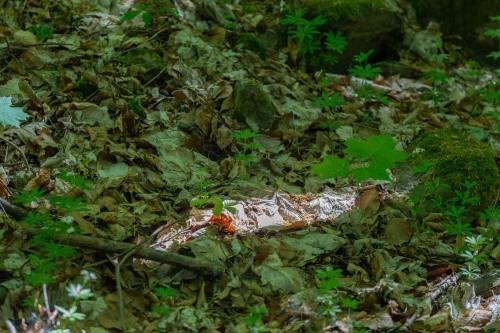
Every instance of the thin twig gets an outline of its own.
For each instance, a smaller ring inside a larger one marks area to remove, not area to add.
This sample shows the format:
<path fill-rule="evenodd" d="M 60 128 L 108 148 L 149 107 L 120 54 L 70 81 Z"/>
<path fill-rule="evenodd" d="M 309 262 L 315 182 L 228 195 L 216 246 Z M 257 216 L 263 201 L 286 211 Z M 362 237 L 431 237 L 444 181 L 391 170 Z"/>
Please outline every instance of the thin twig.
<path fill-rule="evenodd" d="M 107 256 L 110 262 L 114 265 L 115 269 L 116 286 L 117 288 L 119 305 L 119 309 L 123 333 L 127 333 L 126 323 L 125 318 L 125 308 L 124 303 L 123 292 L 121 284 L 121 275 L 120 271 L 122 264 L 139 248 L 132 248 L 128 253 L 115 264 L 113 258 L 107 254 Z"/>
<path fill-rule="evenodd" d="M 29 171 L 31 172 L 31 169 L 27 159 L 22 150 L 15 144 L 11 142 L 3 137 L 0 136 L 0 139 L 7 143 L 11 145 L 18 150 L 21 154 Z"/>

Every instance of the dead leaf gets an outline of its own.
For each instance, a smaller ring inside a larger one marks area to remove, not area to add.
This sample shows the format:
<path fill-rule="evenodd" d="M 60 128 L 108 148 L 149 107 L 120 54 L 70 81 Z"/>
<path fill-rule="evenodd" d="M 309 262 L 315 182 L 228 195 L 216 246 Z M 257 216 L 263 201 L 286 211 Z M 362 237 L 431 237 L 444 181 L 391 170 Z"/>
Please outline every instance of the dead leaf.
<path fill-rule="evenodd" d="M 392 218 L 387 224 L 385 232 L 385 235 L 389 244 L 397 246 L 407 242 L 411 239 L 412 233 L 411 227 L 407 221 L 401 218 Z"/>
<path fill-rule="evenodd" d="M 373 216 L 379 210 L 380 206 L 381 198 L 377 189 L 374 185 L 373 187 L 367 189 L 362 192 L 358 196 L 355 201 L 355 206 L 359 208 L 363 211 L 364 216 Z"/>

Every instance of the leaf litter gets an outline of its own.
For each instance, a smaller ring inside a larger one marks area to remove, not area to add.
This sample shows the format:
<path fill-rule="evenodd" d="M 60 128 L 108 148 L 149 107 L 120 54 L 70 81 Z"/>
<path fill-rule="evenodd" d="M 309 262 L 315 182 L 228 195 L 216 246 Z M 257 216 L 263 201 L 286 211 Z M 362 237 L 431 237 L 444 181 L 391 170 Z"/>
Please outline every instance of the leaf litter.
<path fill-rule="evenodd" d="M 489 130 L 491 123 L 485 116 L 471 117 L 458 108 L 448 114 L 443 107 L 432 109 L 419 96 L 432 85 L 396 76 L 365 80 L 330 74 L 333 88 L 351 102 L 340 106 L 338 118 L 344 125 L 333 131 L 316 131 L 314 125 L 325 118 L 321 109 L 308 101 L 317 87 L 313 78 L 271 57 L 264 61 L 252 52 L 239 47 L 229 47 L 233 32 L 225 27 L 228 22 L 224 13 L 243 15 L 241 7 L 207 2 L 174 2 L 181 18 L 162 16 L 163 23 L 141 30 L 139 22 L 116 25 L 122 15 L 106 15 L 98 5 L 85 11 L 65 2 L 49 4 L 51 12 L 40 6 L 25 17 L 35 24 L 53 14 L 62 29 L 43 43 L 31 32 L 7 28 L 2 32 L 2 43 L 9 39 L 11 51 L 0 54 L 6 64 L 0 87 L 4 125 L 12 125 L 2 135 L 22 148 L 39 174 L 19 173 L 20 163 L 6 165 L 2 180 L 10 191 L 21 191 L 28 180 L 50 189 L 49 183 L 55 182 L 52 170 L 62 167 L 95 182 L 81 194 L 91 209 L 74 217 L 86 236 L 136 244 L 148 239 L 152 248 L 179 253 L 221 268 L 218 275 L 207 279 L 201 272 L 140 257 L 119 263 L 119 276 L 103 254 L 82 250 L 79 262 L 67 263 L 69 272 L 58 277 L 60 286 L 76 278 L 71 269 L 89 268 L 99 277 L 91 289 L 99 296 L 81 305 L 88 318 L 75 331 L 99 327 L 102 332 L 130 329 L 143 332 L 166 331 L 209 331 L 244 332 L 249 330 L 243 321 L 247 308 L 264 304 L 269 311 L 263 320 L 269 332 L 310 331 L 352 332 L 351 321 L 370 331 L 453 331 L 455 323 L 470 331 L 489 322 L 496 313 L 493 302 L 471 305 L 475 300 L 470 291 L 454 295 L 470 284 L 457 282 L 457 257 L 450 243 L 438 234 L 422 233 L 411 226 L 413 221 L 403 193 L 372 185 L 353 190 L 346 179 L 328 180 L 329 189 L 318 178 L 309 175 L 310 165 L 319 165 L 321 153 L 331 153 L 330 140 L 370 139 L 379 134 L 391 135 L 402 149 L 421 130 L 451 126 L 473 126 L 477 133 Z M 16 315 L 30 289 L 18 278 L 28 260 L 29 241 L 11 237 L 17 224 L 4 218 L 1 236 L 3 288 L 10 290 L 9 298 L 3 300 L 2 317 L 15 322 L 19 331 L 32 332 L 45 330 L 48 309 L 23 314 L 32 318 L 24 327 Z M 238 148 L 229 133 L 247 127 L 228 112 L 235 107 L 234 84 L 246 78 L 258 82 L 278 116 L 272 128 L 264 128 L 258 115 L 249 113 L 250 125 L 261 132 L 259 149 L 251 166 L 233 158 Z M 334 297 L 359 301 L 357 308 L 330 316 L 322 315 L 318 308 L 318 290 L 321 283 L 314 273 L 331 267 L 343 271 Z M 189 209 L 189 202 L 202 190 L 235 201 L 236 212 L 215 219 L 210 209 Z M 367 84 L 376 91 L 384 90 L 395 104 L 389 106 L 365 105 L 355 99 L 355 89 Z M 152 289 L 168 285 L 179 292 L 167 302 L 172 311 L 164 317 L 150 311 L 160 301 Z M 278 8 L 265 15 L 249 13 L 240 20 L 247 31 L 256 31 L 259 21 L 269 20 Z M 475 101 L 452 90 L 449 98 L 466 110 Z M 145 50 L 147 62 L 132 60 L 123 55 L 134 50 Z M 451 70 L 458 87 L 473 84 Z M 66 296 L 57 295 L 57 286 L 51 286 L 50 302 L 55 303 Z M 5 161 L 21 160 L 18 150 L 8 151 Z M 79 15 L 74 23 L 66 20 L 68 7 Z M 496 76 L 486 71 L 476 81 L 489 82 Z M 375 122 L 369 125 L 360 121 L 367 113 Z M 5 11 L 10 28 L 16 26 L 15 19 Z M 145 114 L 133 108 L 138 98 Z"/>

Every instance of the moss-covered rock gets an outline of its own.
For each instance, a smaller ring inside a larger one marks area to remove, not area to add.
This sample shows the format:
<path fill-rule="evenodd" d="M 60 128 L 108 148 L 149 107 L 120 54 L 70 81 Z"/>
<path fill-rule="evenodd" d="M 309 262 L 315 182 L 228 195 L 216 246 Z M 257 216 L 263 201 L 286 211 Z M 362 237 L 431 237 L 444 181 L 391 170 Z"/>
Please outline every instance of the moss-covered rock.
<path fill-rule="evenodd" d="M 243 48 L 251 51 L 258 55 L 261 59 L 265 59 L 265 52 L 263 47 L 262 44 L 259 39 L 255 34 L 249 33 L 241 33 L 236 36 L 236 37 L 234 41 L 234 46 L 241 44 L 243 45 Z"/>
<path fill-rule="evenodd" d="M 321 0 L 302 0 L 303 4 L 310 6 L 318 6 L 319 12 L 329 19 L 333 23 L 338 23 L 348 21 L 356 21 L 364 18 L 368 14 L 376 12 L 385 8 L 384 0 L 341 0 L 333 2 Z"/>
<path fill-rule="evenodd" d="M 265 92 L 260 83 L 254 80 L 242 79 L 236 83 L 234 91 L 234 115 L 237 120 L 241 122 L 245 122 L 253 131 L 269 130 L 273 123 L 276 112 L 276 107 L 268 93 Z"/>
<path fill-rule="evenodd" d="M 495 201 L 499 177 L 493 150 L 490 146 L 474 138 L 465 132 L 452 129 L 439 129 L 425 132 L 414 140 L 408 149 L 412 154 L 408 161 L 413 167 L 420 165 L 426 160 L 432 166 L 424 176 L 423 182 L 439 177 L 442 183 L 449 185 L 450 189 L 439 193 L 445 201 L 455 196 L 454 190 L 466 190 L 460 184 L 466 181 L 478 183 L 471 190 L 471 196 L 476 196 L 480 198 L 478 206 L 474 208 L 475 213 L 482 211 Z"/>

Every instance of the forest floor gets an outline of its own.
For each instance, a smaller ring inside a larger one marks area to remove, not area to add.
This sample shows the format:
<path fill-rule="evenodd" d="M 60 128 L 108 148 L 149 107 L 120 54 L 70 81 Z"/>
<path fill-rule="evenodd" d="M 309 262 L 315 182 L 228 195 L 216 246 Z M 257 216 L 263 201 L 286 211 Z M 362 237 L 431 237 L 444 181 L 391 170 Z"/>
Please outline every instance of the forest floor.
<path fill-rule="evenodd" d="M 359 55 L 359 65 L 349 75 L 304 71 L 304 60 L 292 38 L 277 41 L 276 48 L 252 52 L 249 44 L 235 42 L 240 33 L 257 34 L 262 27 L 283 31 L 278 20 L 286 17 L 277 4 L 259 3 L 249 6 L 213 1 L 196 10 L 142 5 L 131 9 L 120 4 L 112 16 L 107 8 L 68 0 L 3 9 L 1 36 L 0 119 L 2 167 L 0 171 L 0 202 L 6 214 L 0 220 L 0 332 L 23 332 L 476 332 L 497 327 L 498 308 L 495 265 L 500 259 L 499 235 L 500 210 L 495 207 L 498 175 L 494 158 L 499 156 L 498 74 L 464 58 L 460 51 L 448 45 L 424 60 L 402 49 L 400 63 L 416 73 L 414 77 L 384 75 L 379 63 L 370 64 L 370 49 Z M 430 146 L 442 155 L 437 162 L 415 159 L 419 147 L 410 146 L 417 136 L 429 133 L 447 133 Z M 265 97 L 246 112 L 237 111 L 245 94 Z M 457 169 L 446 173 L 459 176 L 447 183 L 433 167 L 441 162 Z M 257 113 L 267 107 L 273 115 L 266 124 L 268 113 Z M 251 87 L 237 87 L 237 82 L 247 82 Z M 463 155 L 471 158 L 462 166 Z"/>

